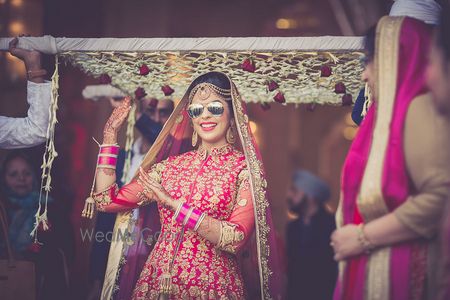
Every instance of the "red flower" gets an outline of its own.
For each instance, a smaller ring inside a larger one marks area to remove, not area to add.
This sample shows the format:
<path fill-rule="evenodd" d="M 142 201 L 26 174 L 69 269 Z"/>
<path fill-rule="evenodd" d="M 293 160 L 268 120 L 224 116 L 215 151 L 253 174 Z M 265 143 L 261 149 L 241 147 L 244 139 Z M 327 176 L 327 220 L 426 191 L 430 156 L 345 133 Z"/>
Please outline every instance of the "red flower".
<path fill-rule="evenodd" d="M 145 91 L 142 87 L 138 87 L 135 91 L 135 97 L 136 99 L 140 99 L 145 97 L 147 95 Z"/>
<path fill-rule="evenodd" d="M 260 105 L 263 110 L 266 111 L 270 109 L 271 107 L 269 103 L 265 102 L 262 102 L 264 103 L 260 103 L 262 104 Z"/>
<path fill-rule="evenodd" d="M 39 253 L 41 248 L 41 244 L 40 244 L 37 242 L 33 242 L 28 248 L 29 251 L 35 253 Z"/>
<path fill-rule="evenodd" d="M 332 72 L 332 71 L 331 67 L 327 65 L 323 65 L 321 68 L 321 77 L 327 77 L 331 76 Z"/>
<path fill-rule="evenodd" d="M 280 103 L 284 103 L 285 102 L 285 98 L 283 93 L 282 92 L 278 92 L 273 98 L 276 102 Z"/>
<path fill-rule="evenodd" d="M 139 74 L 144 76 L 149 74 L 150 72 L 150 71 L 149 67 L 145 64 L 144 64 L 140 66 L 139 69 Z"/>
<path fill-rule="evenodd" d="M 256 67 L 252 59 L 248 58 L 249 59 L 245 59 L 241 65 L 241 68 L 245 71 L 251 72 L 255 72 L 256 68 Z"/>
<path fill-rule="evenodd" d="M 161 88 L 161 89 L 163 92 L 165 96 L 169 96 L 174 93 L 174 89 L 173 89 L 168 85 L 166 85 Z"/>
<path fill-rule="evenodd" d="M 279 86 L 275 81 L 271 80 L 268 83 L 268 90 L 271 92 L 277 89 L 278 89 Z"/>
<path fill-rule="evenodd" d="M 350 94 L 346 94 L 342 96 L 342 106 L 349 106 L 353 104 L 352 97 L 352 95 Z"/>
<path fill-rule="evenodd" d="M 107 74 L 102 74 L 100 77 L 100 83 L 103 84 L 110 84 L 111 82 L 111 77 Z"/>
<path fill-rule="evenodd" d="M 345 85 L 341 82 L 337 82 L 339 83 L 336 83 L 335 88 L 335 93 L 340 94 L 344 94 L 346 93 L 346 89 Z"/>
<path fill-rule="evenodd" d="M 316 104 L 314 103 L 310 103 L 307 105 L 307 109 L 309 112 L 313 112 L 315 110 L 316 106 Z"/>

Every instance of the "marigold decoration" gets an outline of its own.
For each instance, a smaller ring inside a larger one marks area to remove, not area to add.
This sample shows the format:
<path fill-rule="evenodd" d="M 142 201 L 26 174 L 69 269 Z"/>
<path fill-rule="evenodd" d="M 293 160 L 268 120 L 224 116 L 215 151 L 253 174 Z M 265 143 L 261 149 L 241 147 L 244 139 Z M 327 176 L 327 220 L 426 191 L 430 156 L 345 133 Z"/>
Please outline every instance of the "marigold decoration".
<path fill-rule="evenodd" d="M 140 99 L 144 98 L 147 94 L 144 89 L 145 88 L 139 87 L 135 90 L 135 93 L 134 91 L 135 97 L 136 99 Z"/>
<path fill-rule="evenodd" d="M 350 94 L 346 94 L 342 96 L 342 106 L 349 106 L 353 104 L 352 97 L 352 95 Z"/>
<path fill-rule="evenodd" d="M 330 77 L 332 73 L 332 70 L 330 66 L 328 65 L 323 65 L 321 68 L 321 77 Z"/>
<path fill-rule="evenodd" d="M 256 71 L 256 66 L 253 60 L 253 59 L 248 58 L 243 61 L 241 66 L 242 70 L 249 72 L 253 72 L 252 73 Z"/>
<path fill-rule="evenodd" d="M 341 82 L 337 82 L 339 83 L 336 83 L 335 88 L 335 93 L 340 94 L 344 94 L 346 93 L 346 89 L 345 85 Z"/>
<path fill-rule="evenodd" d="M 166 85 L 161 88 L 161 89 L 163 92 L 165 96 L 169 96 L 171 95 L 176 91 L 169 86 L 170 85 Z"/>
<path fill-rule="evenodd" d="M 273 98 L 275 102 L 280 103 L 285 103 L 286 101 L 283 93 L 282 92 L 278 92 L 274 97 L 275 98 Z"/>
<path fill-rule="evenodd" d="M 100 83 L 103 84 L 110 84 L 112 82 L 111 77 L 107 74 L 102 74 L 100 77 Z"/>
<path fill-rule="evenodd" d="M 267 87 L 270 92 L 274 91 L 279 88 L 279 85 L 274 80 L 270 80 L 267 85 Z"/>
<path fill-rule="evenodd" d="M 146 64 L 142 64 L 139 68 L 139 73 L 140 75 L 145 76 L 149 74 L 150 73 L 150 69 L 149 68 Z"/>

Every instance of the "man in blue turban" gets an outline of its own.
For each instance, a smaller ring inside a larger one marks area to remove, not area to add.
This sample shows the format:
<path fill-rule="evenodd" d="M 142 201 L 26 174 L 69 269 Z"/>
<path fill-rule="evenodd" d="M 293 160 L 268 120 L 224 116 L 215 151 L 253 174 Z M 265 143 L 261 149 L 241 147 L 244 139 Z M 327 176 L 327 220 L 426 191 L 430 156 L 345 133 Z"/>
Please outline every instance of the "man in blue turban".
<path fill-rule="evenodd" d="M 334 217 L 324 209 L 324 203 L 330 198 L 330 189 L 324 181 L 310 172 L 303 170 L 297 170 L 292 177 L 292 184 L 288 191 L 287 196 L 290 212 L 298 217 L 288 224 L 286 241 L 287 247 L 288 271 L 288 282 L 287 299 L 331 299 L 337 274 L 337 266 L 333 259 L 333 251 L 329 243 L 329 238 L 335 227 Z"/>

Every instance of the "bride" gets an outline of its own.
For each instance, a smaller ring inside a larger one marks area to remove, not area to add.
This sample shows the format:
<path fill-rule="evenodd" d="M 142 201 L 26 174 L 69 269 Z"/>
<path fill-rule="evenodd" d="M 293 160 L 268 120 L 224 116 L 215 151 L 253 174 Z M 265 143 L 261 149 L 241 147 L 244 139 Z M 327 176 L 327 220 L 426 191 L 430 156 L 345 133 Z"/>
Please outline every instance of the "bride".
<path fill-rule="evenodd" d="M 261 159 L 249 126 L 243 103 L 233 82 L 224 73 L 210 72 L 200 76 L 194 80 L 164 127 L 160 135 L 142 163 L 140 171 L 130 183 L 119 189 L 115 183 L 115 164 L 118 151 L 117 133 L 129 113 L 131 100 L 127 98 L 121 106 L 115 109 L 105 125 L 103 143 L 100 148 L 97 167 L 95 192 L 93 196 L 99 211 L 118 212 L 139 208 L 137 227 L 142 230 L 148 221 L 153 201 L 157 204 L 161 233 L 154 247 L 149 247 L 138 241 L 123 253 L 124 264 L 115 280 L 118 291 L 115 298 L 130 297 L 123 292 L 132 285 L 132 299 L 207 299 L 280 298 L 280 288 L 273 275 L 277 270 L 274 235 L 266 193 L 266 183 Z M 191 136 L 191 143 L 184 142 Z"/>

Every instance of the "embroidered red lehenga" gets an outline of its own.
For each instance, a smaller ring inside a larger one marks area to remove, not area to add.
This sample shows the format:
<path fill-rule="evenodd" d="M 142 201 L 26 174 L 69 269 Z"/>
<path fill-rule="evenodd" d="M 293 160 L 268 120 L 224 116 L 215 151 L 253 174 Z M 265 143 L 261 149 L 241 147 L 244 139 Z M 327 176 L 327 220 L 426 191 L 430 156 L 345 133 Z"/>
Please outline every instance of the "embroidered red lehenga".
<path fill-rule="evenodd" d="M 129 239 L 115 239 L 111 247 L 102 297 L 120 299 L 157 299 L 161 296 L 160 285 L 163 274 L 171 274 L 171 288 L 170 299 L 265 299 L 280 298 L 280 285 L 276 282 L 278 269 L 274 233 L 265 189 L 267 185 L 260 156 L 248 124 L 248 118 L 237 90 L 230 79 L 234 117 L 239 139 L 235 144 L 211 149 L 209 155 L 203 147 L 192 150 L 186 140 L 192 133 L 186 108 L 189 104 L 189 91 L 193 88 L 192 84 L 164 127 L 160 135 L 144 160 L 142 167 L 165 188 L 172 198 L 184 202 L 221 221 L 223 237 L 217 246 L 191 230 L 186 230 L 172 218 L 175 212 L 158 204 L 158 207 L 144 196 L 143 187 L 137 183 L 137 177 L 129 184 L 119 189 L 114 185 L 94 196 L 98 209 L 105 211 L 136 209 L 131 213 L 121 214 L 116 222 L 115 233 L 118 237 L 125 229 L 130 234 Z M 153 233 L 159 233 L 155 244 L 148 242 Z"/>

